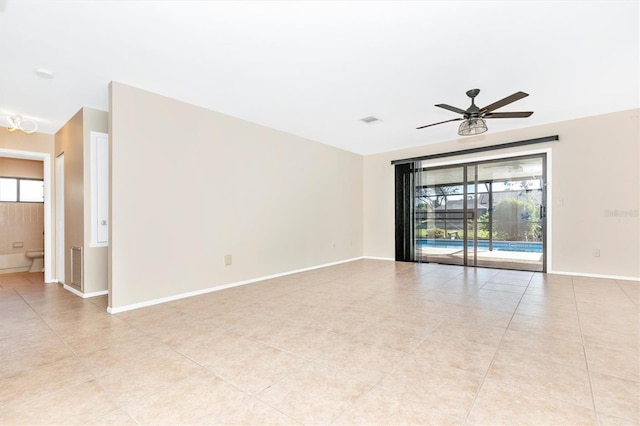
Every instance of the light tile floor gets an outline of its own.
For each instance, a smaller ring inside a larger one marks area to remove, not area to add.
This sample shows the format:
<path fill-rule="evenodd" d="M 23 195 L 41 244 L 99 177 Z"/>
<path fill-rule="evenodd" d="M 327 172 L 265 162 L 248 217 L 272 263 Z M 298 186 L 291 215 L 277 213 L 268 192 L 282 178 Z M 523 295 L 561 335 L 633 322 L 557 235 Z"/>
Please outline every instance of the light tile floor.
<path fill-rule="evenodd" d="M 107 296 L 83 300 L 54 284 L 43 284 L 42 274 L 0 274 L 0 424 L 465 424 L 476 425 L 501 424 L 638 424 L 640 420 L 640 284 L 635 282 L 436 265 L 363 260 L 307 272 L 114 315 L 106 313 Z"/>

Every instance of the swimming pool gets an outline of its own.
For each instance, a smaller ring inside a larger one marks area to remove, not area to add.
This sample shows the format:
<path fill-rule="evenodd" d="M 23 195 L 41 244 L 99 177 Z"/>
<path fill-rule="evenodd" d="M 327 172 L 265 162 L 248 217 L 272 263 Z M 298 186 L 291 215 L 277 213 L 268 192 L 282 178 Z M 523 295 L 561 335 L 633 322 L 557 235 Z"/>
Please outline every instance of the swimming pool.
<path fill-rule="evenodd" d="M 493 241 L 493 251 L 500 251 L 534 252 L 542 253 L 542 242 Z M 461 250 L 463 247 L 463 240 L 437 239 L 417 239 L 416 241 L 419 247 L 424 248 L 440 248 L 457 249 Z M 489 242 L 485 240 L 478 240 L 478 250 L 489 250 Z M 467 246 L 471 250 L 474 244 L 470 240 Z"/>

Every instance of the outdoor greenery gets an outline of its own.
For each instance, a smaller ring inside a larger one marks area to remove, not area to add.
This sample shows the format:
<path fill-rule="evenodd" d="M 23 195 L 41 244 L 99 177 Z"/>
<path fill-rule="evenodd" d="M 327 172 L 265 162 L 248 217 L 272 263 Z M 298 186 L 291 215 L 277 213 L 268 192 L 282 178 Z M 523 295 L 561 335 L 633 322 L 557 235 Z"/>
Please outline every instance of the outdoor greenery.
<path fill-rule="evenodd" d="M 415 210 L 422 211 L 426 211 L 430 209 L 434 209 L 439 207 L 446 203 L 447 197 L 451 195 L 461 194 L 463 190 L 463 187 L 459 185 L 453 186 L 439 186 L 424 188 L 421 191 L 417 196 L 419 200 Z"/>
<path fill-rule="evenodd" d="M 535 241 L 539 240 L 538 233 L 538 227 L 539 215 L 534 203 L 528 200 L 510 199 L 505 199 L 496 204 L 492 212 L 493 230 L 494 239 L 509 241 Z M 489 232 L 489 214 L 487 213 L 479 218 L 479 229 Z"/>
<path fill-rule="evenodd" d="M 455 231 L 449 231 L 447 236 L 447 232 L 443 229 L 439 228 L 433 228 L 423 229 L 417 228 L 416 233 L 418 238 L 443 239 L 462 239 L 464 232 L 462 229 Z M 487 230 L 478 229 L 478 239 L 485 240 L 489 240 L 489 234 Z M 468 238 L 474 238 L 474 234 L 472 229 L 468 231 Z"/>
<path fill-rule="evenodd" d="M 440 228 L 430 228 L 424 230 L 424 234 L 423 237 L 428 238 L 438 239 L 442 239 L 445 238 L 445 230 Z"/>

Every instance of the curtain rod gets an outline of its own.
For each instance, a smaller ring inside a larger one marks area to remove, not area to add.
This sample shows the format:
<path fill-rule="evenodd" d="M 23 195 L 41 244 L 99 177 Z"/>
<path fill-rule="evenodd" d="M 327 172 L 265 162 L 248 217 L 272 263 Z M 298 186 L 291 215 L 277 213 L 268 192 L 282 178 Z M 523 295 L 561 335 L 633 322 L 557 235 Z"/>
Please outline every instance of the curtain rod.
<path fill-rule="evenodd" d="M 420 161 L 448 157 L 483 152 L 502 149 L 541 143 L 560 140 L 558 135 L 544 137 L 500 144 L 454 151 L 404 159 L 390 161 L 392 165 L 405 164 Z"/>

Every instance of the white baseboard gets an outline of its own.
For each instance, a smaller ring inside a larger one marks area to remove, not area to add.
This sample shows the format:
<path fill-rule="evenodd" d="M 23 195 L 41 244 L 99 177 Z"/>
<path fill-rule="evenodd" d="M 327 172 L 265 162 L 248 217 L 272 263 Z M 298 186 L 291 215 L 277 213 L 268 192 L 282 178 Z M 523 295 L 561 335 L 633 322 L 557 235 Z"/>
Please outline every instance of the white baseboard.
<path fill-rule="evenodd" d="M 63 288 L 68 291 L 82 298 L 89 298 L 98 296 L 107 295 L 108 294 L 108 290 L 99 291 L 90 293 L 84 293 L 77 290 L 76 289 L 65 284 L 63 284 Z"/>
<path fill-rule="evenodd" d="M 108 290 L 101 290 L 103 291 L 98 291 L 90 293 L 86 293 L 84 297 L 85 298 L 89 298 L 101 296 L 106 295 L 108 295 Z"/>
<path fill-rule="evenodd" d="M 606 279 L 622 280 L 633 281 L 640 281 L 640 277 L 627 276 L 609 275 L 601 274 L 581 273 L 577 272 L 555 271 L 548 271 L 547 274 L 553 274 L 574 276 L 581 277 L 599 278 Z M 365 259 L 395 261 L 395 258 L 391 258 L 368 256 L 364 256 L 363 259 Z"/>
<path fill-rule="evenodd" d="M 236 282 L 185 293 L 179 294 L 115 308 L 108 307 L 107 312 L 111 314 L 115 314 L 146 307 L 191 297 L 231 288 L 285 276 L 341 264 L 364 259 L 375 260 L 390 261 L 395 262 L 395 258 L 391 258 L 368 256 L 364 256 L 345 260 L 285 272 Z M 577 273 L 573 272 L 555 271 L 547 273 L 552 274 L 579 276 L 598 278 L 604 278 L 622 280 L 640 281 L 640 277 L 632 277 L 605 275 Z M 65 285 L 64 288 L 84 298 L 108 294 L 108 291 L 85 294 Z"/>
<path fill-rule="evenodd" d="M 256 278 L 227 284 L 195 291 L 147 301 L 115 308 L 108 307 L 107 312 L 111 314 L 115 314 L 123 312 L 146 307 L 169 302 L 195 296 L 253 283 L 294 274 L 346 263 L 363 259 L 363 257 L 359 257 L 349 259 L 290 271 Z"/>

